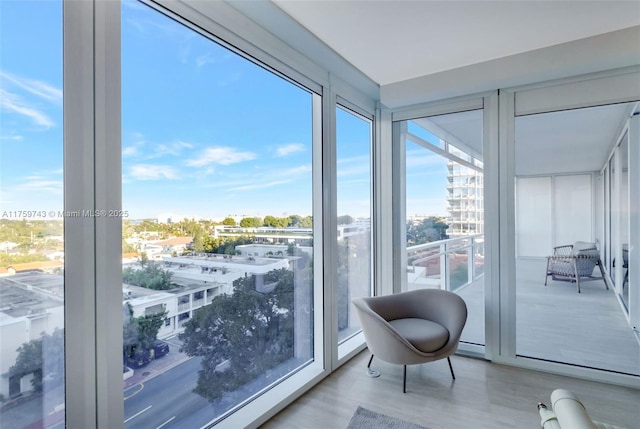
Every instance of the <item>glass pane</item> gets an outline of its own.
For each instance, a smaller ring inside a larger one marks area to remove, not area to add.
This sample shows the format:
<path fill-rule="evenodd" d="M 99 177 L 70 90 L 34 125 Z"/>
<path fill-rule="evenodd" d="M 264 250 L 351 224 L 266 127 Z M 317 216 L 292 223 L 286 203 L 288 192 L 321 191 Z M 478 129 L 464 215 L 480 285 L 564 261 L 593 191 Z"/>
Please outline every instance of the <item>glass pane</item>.
<path fill-rule="evenodd" d="M 372 141 L 371 122 L 341 108 L 336 108 L 337 119 L 337 220 L 338 228 L 337 235 L 338 259 L 337 263 L 338 289 L 338 341 L 341 342 L 360 330 L 360 323 L 351 303 L 354 297 L 370 296 L 372 292 L 371 203 L 371 149 Z"/>
<path fill-rule="evenodd" d="M 621 104 L 517 117 L 515 123 L 516 203 L 515 207 L 517 251 L 516 260 L 516 355 L 629 374 L 640 375 L 640 348 L 610 281 L 614 279 L 619 289 L 624 271 L 620 263 L 626 230 L 622 223 L 628 222 L 627 208 L 619 199 L 623 189 L 619 155 L 609 158 L 613 146 L 617 143 L 620 127 L 628 117 L 629 105 Z"/>
<path fill-rule="evenodd" d="M 123 208 L 130 216 L 123 221 L 123 325 L 125 381 L 125 427 L 198 428 L 223 418 L 313 360 L 313 322 L 312 109 L 317 97 L 146 6 L 126 1 L 122 10 L 122 76 Z"/>
<path fill-rule="evenodd" d="M 62 51 L 62 5 L 61 1 L 39 2 L 4 2 L 0 3 L 0 326 L 0 428 L 64 427 L 64 303 L 63 166 Z"/>
<path fill-rule="evenodd" d="M 405 144 L 406 186 L 406 241 L 407 263 L 406 290 L 425 288 L 437 288 L 454 291 L 464 298 L 469 310 L 468 321 L 462 334 L 461 342 L 484 345 L 484 256 L 483 175 L 481 158 L 483 129 L 482 124 L 483 112 L 478 110 L 400 122 L 401 136 Z M 450 148 L 444 155 L 432 150 L 436 142 L 442 142 L 441 146 Z"/>

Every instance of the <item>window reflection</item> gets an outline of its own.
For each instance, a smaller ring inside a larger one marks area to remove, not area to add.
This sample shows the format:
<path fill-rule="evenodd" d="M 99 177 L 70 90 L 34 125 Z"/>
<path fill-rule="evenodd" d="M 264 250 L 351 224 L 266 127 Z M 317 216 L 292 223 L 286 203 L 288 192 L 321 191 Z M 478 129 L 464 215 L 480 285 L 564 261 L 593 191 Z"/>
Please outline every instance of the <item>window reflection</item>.
<path fill-rule="evenodd" d="M 0 2 L 0 144 L 0 427 L 22 428 L 63 426 L 65 421 L 64 349 L 64 279 L 63 184 L 62 45 L 62 3 L 58 1 L 44 2 Z"/>

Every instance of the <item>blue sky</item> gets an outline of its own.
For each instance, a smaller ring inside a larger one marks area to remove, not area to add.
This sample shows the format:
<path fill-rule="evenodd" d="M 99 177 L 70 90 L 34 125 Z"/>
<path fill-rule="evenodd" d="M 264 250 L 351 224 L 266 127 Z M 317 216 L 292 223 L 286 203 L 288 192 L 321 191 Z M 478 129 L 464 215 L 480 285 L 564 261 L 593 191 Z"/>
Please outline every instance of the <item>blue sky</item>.
<path fill-rule="evenodd" d="M 62 138 L 62 12 L 57 2 L 18 2 L 2 0 L 0 4 L 0 28 L 2 33 L 0 39 L 0 209 L 5 210 L 62 210 L 62 169 L 63 165 Z"/>
<path fill-rule="evenodd" d="M 312 94 L 260 67 L 147 7 L 127 0 L 122 7 L 122 154 L 123 208 L 134 218 L 196 217 L 217 219 L 227 216 L 312 215 L 311 174 Z M 0 115 L 1 210 L 62 210 L 62 20 L 60 2 L 9 2 L 2 0 L 0 4 L 1 37 L 0 80 L 2 93 Z M 337 115 L 338 163 L 338 213 L 366 217 L 370 214 L 370 123 L 339 108 Z M 416 148 L 409 152 L 407 180 L 416 179 L 415 186 L 408 183 L 408 213 L 432 214 L 436 209 L 444 214 L 445 177 L 431 183 L 432 176 L 445 175 L 444 161 L 422 149 Z"/>

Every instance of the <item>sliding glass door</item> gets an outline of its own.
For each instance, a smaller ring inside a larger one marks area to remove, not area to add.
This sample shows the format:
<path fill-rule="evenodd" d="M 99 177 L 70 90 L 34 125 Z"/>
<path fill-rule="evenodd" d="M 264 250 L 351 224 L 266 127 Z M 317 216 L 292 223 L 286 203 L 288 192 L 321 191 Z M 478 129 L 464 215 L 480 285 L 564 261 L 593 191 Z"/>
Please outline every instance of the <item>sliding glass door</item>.
<path fill-rule="evenodd" d="M 485 291 L 484 164 L 483 160 L 484 112 L 481 108 L 462 112 L 420 117 L 394 122 L 394 136 L 404 168 L 404 206 L 400 237 L 405 253 L 401 254 L 402 264 L 402 291 L 426 288 L 434 288 L 452 291 L 464 298 L 470 313 L 460 341 L 471 346 L 485 346 Z"/>
<path fill-rule="evenodd" d="M 516 337 L 515 356 L 549 362 L 569 364 L 578 367 L 603 370 L 623 374 L 640 375 L 639 344 L 628 322 L 624 307 L 624 279 L 626 272 L 624 256 L 632 239 L 629 233 L 629 182 L 626 137 L 621 137 L 631 115 L 637 107 L 635 103 L 620 104 L 519 115 L 515 118 L 514 145 L 515 282 Z"/>

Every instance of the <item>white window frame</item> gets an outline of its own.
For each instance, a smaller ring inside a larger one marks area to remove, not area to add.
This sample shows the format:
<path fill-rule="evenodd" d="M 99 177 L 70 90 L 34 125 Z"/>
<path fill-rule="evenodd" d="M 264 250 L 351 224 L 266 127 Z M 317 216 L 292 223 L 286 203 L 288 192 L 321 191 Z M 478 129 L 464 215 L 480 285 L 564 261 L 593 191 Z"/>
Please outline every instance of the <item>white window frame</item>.
<path fill-rule="evenodd" d="M 335 109 L 338 90 L 362 113 L 375 120 L 376 104 L 368 95 L 353 88 L 258 27 L 247 25 L 248 19 L 224 2 L 142 1 L 252 61 L 257 61 L 281 76 L 310 90 L 313 95 L 313 196 L 314 238 L 314 266 L 324 268 L 314 273 L 314 362 L 288 377 L 264 395 L 257 397 L 237 412 L 221 420 L 221 426 L 254 427 L 261 424 L 329 374 L 356 351 L 337 360 L 337 343 L 329 333 L 336 308 L 332 303 L 331 289 L 325 286 L 324 253 L 331 250 L 325 245 L 328 228 L 322 221 L 326 213 L 329 195 L 335 197 L 335 168 L 323 162 L 335 147 Z M 120 209 L 122 202 L 121 189 L 120 2 L 93 0 L 82 2 L 64 2 L 63 25 L 64 38 L 65 210 Z M 68 427 L 123 428 L 124 411 L 120 354 L 112 352 L 122 348 L 121 325 L 112 321 L 121 319 L 122 291 L 112 285 L 121 283 L 121 223 L 119 218 L 67 220 L 65 224 L 66 263 L 65 284 L 65 307 L 66 423 Z M 361 87 L 373 87 L 368 81 Z"/>
<path fill-rule="evenodd" d="M 333 115 L 336 115 L 336 109 L 342 109 L 351 114 L 369 122 L 370 122 L 371 137 L 370 142 L 370 170 L 372 177 L 370 177 L 370 216 L 372 229 L 371 232 L 371 251 L 370 255 L 371 267 L 371 296 L 375 295 L 375 261 L 376 233 L 375 224 L 376 216 L 374 210 L 375 160 L 374 161 L 375 140 L 375 128 L 374 115 L 371 111 L 371 106 L 367 109 L 356 105 L 337 95 L 334 107 Z M 335 310 L 335 341 L 337 345 L 336 353 L 333 358 L 335 363 L 331 366 L 335 369 L 346 362 L 366 347 L 364 336 L 362 330 L 342 342 L 338 342 L 338 329 L 337 322 L 338 318 L 337 309 L 337 293 L 333 300 L 333 307 Z M 337 219 L 337 159 L 334 157 L 332 166 L 333 168 L 332 174 L 333 180 L 336 186 L 336 191 L 329 195 L 335 200 L 336 212 L 333 217 Z M 334 234 L 330 243 L 332 243 L 332 256 L 337 256 L 337 223 L 332 230 Z M 333 289 L 337 291 L 337 271 L 335 268 L 331 273 L 334 284 Z M 337 154 L 337 136 L 335 142 Z"/>
<path fill-rule="evenodd" d="M 466 355 L 491 359 L 494 354 L 499 353 L 499 313 L 493 310 L 499 307 L 498 295 L 500 291 L 497 277 L 499 272 L 498 257 L 498 239 L 500 226 L 498 220 L 498 195 L 496 191 L 499 177 L 497 137 L 498 131 L 498 92 L 489 92 L 446 100 L 389 110 L 393 139 L 392 155 L 389 159 L 389 168 L 393 170 L 392 198 L 393 240 L 393 289 L 386 293 L 396 293 L 406 288 L 406 276 L 402 274 L 406 269 L 406 211 L 406 190 L 404 181 L 406 176 L 405 155 L 405 146 L 399 138 L 400 128 L 399 121 L 438 115 L 450 114 L 472 110 L 483 110 L 483 156 L 485 224 L 485 275 L 484 283 L 485 291 L 485 346 L 466 344 L 459 344 L 459 353 Z"/>

